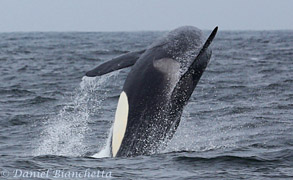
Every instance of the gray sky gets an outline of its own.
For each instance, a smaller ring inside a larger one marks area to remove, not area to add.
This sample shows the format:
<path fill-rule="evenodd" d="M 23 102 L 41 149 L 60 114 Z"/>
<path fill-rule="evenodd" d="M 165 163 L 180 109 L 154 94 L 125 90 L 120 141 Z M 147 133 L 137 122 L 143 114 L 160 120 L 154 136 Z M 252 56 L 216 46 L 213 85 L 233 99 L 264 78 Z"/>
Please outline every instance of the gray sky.
<path fill-rule="evenodd" d="M 218 25 L 221 30 L 268 30 L 293 29 L 293 0 L 0 0 L 0 32 L 23 31 L 128 31 L 151 30 L 170 30 L 183 25 L 191 25 L 196 26 L 201 29 L 211 29 Z"/>

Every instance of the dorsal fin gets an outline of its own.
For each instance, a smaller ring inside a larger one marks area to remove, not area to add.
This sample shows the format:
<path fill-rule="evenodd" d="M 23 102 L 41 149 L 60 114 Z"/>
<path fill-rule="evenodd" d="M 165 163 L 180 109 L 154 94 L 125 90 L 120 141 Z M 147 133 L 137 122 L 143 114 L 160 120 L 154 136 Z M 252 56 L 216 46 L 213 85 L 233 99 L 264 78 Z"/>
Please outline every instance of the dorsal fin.
<path fill-rule="evenodd" d="M 216 35 L 218 30 L 218 26 L 216 26 L 210 35 L 201 49 L 197 56 L 193 62 L 190 66 L 189 69 L 194 68 L 194 66 L 196 63 L 197 59 L 201 57 L 205 52 L 208 48 L 211 43 Z"/>

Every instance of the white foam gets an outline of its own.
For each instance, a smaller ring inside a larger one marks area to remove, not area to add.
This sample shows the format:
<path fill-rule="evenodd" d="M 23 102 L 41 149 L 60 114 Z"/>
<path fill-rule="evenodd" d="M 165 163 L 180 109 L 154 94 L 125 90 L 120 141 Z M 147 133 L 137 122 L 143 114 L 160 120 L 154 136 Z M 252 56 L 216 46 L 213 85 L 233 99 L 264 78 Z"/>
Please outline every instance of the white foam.
<path fill-rule="evenodd" d="M 256 61 L 260 59 L 257 57 L 251 57 L 250 59 L 254 61 Z"/>

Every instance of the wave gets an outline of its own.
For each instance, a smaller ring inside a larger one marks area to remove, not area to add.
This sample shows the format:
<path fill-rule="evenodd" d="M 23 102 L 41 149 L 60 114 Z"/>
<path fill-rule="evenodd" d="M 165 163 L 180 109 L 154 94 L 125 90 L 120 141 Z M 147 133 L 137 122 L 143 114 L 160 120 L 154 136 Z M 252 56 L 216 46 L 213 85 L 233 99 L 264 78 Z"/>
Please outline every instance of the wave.
<path fill-rule="evenodd" d="M 0 94 L 6 94 L 4 95 L 8 94 L 11 94 L 15 96 L 22 96 L 36 94 L 33 92 L 28 90 L 18 89 L 12 88 L 14 89 L 6 89 L 0 90 Z"/>
<path fill-rule="evenodd" d="M 38 104 L 46 102 L 58 100 L 54 98 L 45 97 L 41 96 L 38 96 L 34 98 L 27 101 L 26 103 L 29 104 L 33 105 L 34 104 Z"/>
<path fill-rule="evenodd" d="M 183 163 L 217 163 L 238 164 L 245 165 L 254 164 L 252 165 L 267 163 L 272 163 L 279 162 L 279 160 L 270 160 L 264 159 L 256 156 L 252 156 L 244 157 L 246 156 L 240 157 L 242 156 L 224 155 L 226 156 L 207 157 L 192 157 L 184 156 L 176 157 L 172 160 Z"/>
<path fill-rule="evenodd" d="M 98 50 L 94 51 L 94 54 L 99 55 L 117 55 L 127 53 L 130 51 L 126 51 L 115 49 L 113 50 Z"/>

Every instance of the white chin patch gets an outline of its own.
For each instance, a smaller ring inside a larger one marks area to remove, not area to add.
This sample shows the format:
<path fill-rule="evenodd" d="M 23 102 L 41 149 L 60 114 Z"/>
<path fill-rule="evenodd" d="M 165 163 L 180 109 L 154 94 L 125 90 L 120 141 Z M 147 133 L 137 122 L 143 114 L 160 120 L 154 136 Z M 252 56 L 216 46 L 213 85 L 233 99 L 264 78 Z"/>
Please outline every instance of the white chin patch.
<path fill-rule="evenodd" d="M 120 95 L 120 96 L 117 107 L 115 116 L 115 120 L 113 128 L 112 143 L 112 153 L 113 157 L 116 157 L 116 155 L 121 145 L 122 141 L 123 140 L 127 125 L 129 108 L 128 101 L 128 99 L 126 93 L 123 91 Z"/>

